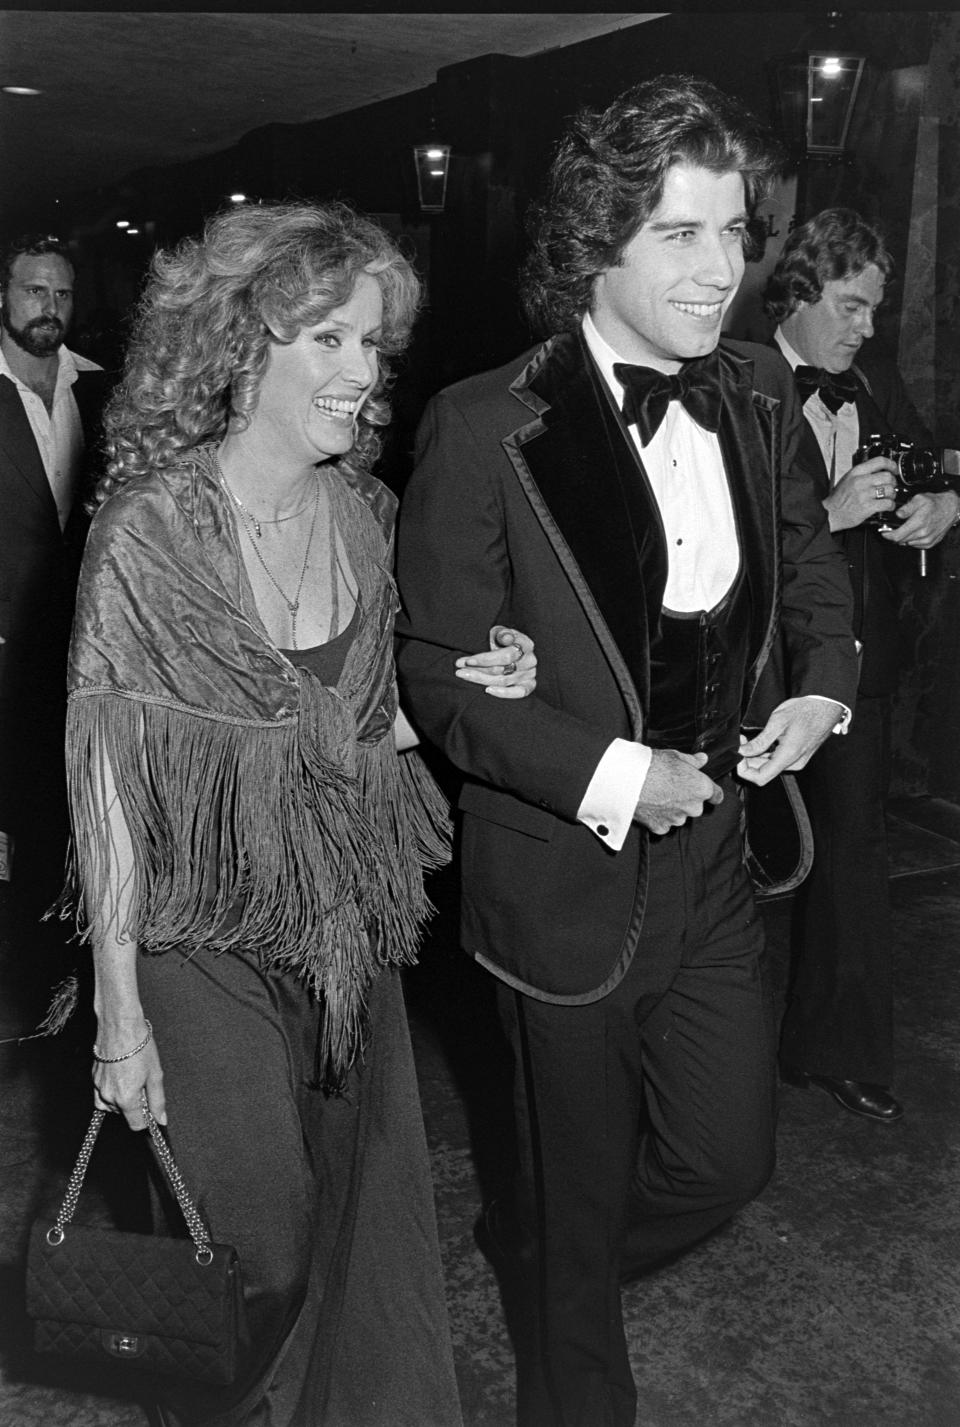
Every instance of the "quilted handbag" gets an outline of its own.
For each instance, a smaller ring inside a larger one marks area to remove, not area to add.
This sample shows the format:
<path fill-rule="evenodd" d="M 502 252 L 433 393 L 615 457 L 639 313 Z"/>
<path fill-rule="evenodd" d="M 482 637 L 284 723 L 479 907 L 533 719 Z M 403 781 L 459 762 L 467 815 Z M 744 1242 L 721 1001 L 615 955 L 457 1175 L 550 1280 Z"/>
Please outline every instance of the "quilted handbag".
<path fill-rule="evenodd" d="M 75 1226 L 71 1223 L 104 1113 L 96 1110 L 86 1134 L 56 1221 L 36 1221 L 32 1228 L 27 1261 L 26 1293 L 27 1311 L 34 1323 L 34 1349 L 76 1359 L 132 1365 L 140 1372 L 212 1384 L 230 1384 L 236 1375 L 242 1308 L 240 1264 L 234 1248 L 213 1243 L 201 1217 L 193 1203 L 160 1128 L 144 1104 L 144 1111 L 155 1150 L 185 1219 L 191 1237 L 180 1238 L 123 1232 L 107 1228 Z"/>

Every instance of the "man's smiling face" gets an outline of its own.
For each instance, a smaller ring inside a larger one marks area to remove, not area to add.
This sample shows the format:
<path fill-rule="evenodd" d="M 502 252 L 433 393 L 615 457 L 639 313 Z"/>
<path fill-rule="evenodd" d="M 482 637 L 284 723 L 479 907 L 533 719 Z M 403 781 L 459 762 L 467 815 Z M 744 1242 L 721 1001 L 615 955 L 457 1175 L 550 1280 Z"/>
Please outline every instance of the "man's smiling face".
<path fill-rule="evenodd" d="M 745 271 L 743 246 L 747 220 L 743 179 L 738 172 L 718 173 L 690 164 L 676 164 L 667 170 L 661 202 L 627 245 L 620 264 L 601 273 L 595 284 L 591 315 L 600 333 L 621 358 L 665 371 L 674 371 L 687 359 L 708 354 L 718 343 L 724 316 Z"/>

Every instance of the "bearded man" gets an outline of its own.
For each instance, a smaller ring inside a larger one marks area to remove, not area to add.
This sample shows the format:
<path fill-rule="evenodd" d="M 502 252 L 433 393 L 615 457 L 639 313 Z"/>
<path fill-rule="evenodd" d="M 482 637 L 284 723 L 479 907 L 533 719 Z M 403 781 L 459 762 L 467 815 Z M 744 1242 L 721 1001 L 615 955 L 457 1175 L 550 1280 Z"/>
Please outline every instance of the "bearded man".
<path fill-rule="evenodd" d="M 82 493 L 86 468 L 96 450 L 100 418 L 110 379 L 99 366 L 64 346 L 73 311 L 75 269 L 65 246 L 55 238 L 29 235 L 14 242 L 0 255 L 0 673 L 0 877 L 15 882 L 17 906 L 33 922 L 59 889 L 66 835 L 63 751 L 66 658 L 75 586 L 85 530 Z"/>

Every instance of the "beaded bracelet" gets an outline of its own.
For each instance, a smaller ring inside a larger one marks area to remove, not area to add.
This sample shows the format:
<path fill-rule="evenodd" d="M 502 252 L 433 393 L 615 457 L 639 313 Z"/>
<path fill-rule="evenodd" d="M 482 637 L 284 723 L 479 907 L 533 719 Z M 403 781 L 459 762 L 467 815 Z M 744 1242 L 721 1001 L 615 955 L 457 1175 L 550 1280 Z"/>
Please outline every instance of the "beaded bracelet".
<path fill-rule="evenodd" d="M 149 1019 L 144 1018 L 147 1031 L 145 1036 L 138 1045 L 129 1051 L 118 1056 L 106 1057 L 100 1054 L 97 1045 L 94 1044 L 92 1052 L 95 1060 L 100 1063 L 105 1064 L 119 1063 L 133 1057 L 144 1049 L 152 1039 L 153 1031 L 152 1025 Z"/>

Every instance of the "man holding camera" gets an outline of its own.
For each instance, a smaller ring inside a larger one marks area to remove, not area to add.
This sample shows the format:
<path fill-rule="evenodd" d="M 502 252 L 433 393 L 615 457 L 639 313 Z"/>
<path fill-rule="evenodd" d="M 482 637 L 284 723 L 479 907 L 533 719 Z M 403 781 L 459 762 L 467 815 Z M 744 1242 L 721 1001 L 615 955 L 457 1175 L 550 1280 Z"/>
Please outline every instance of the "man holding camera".
<path fill-rule="evenodd" d="M 800 939 L 780 1046 L 781 1077 L 792 1083 L 820 1088 L 853 1113 L 884 1122 L 898 1120 L 903 1108 L 893 1094 L 893 1034 L 890 923 L 884 809 L 888 778 L 891 703 L 898 676 L 898 602 L 894 583 L 900 546 L 929 550 L 960 520 L 960 497 L 952 488 L 908 493 L 898 475 L 898 463 L 886 455 L 866 455 L 874 436 L 929 446 L 932 442 L 891 360 L 862 352 L 893 265 L 881 234 L 849 208 L 824 209 L 792 232 L 764 290 L 764 309 L 779 324 L 773 338 L 794 371 L 803 404 L 805 459 L 821 476 L 823 505 L 847 555 L 854 595 L 854 630 L 862 650 L 857 711 L 847 736 L 825 743 L 799 778 L 813 827 L 815 851 L 812 871 L 801 895 Z"/>

